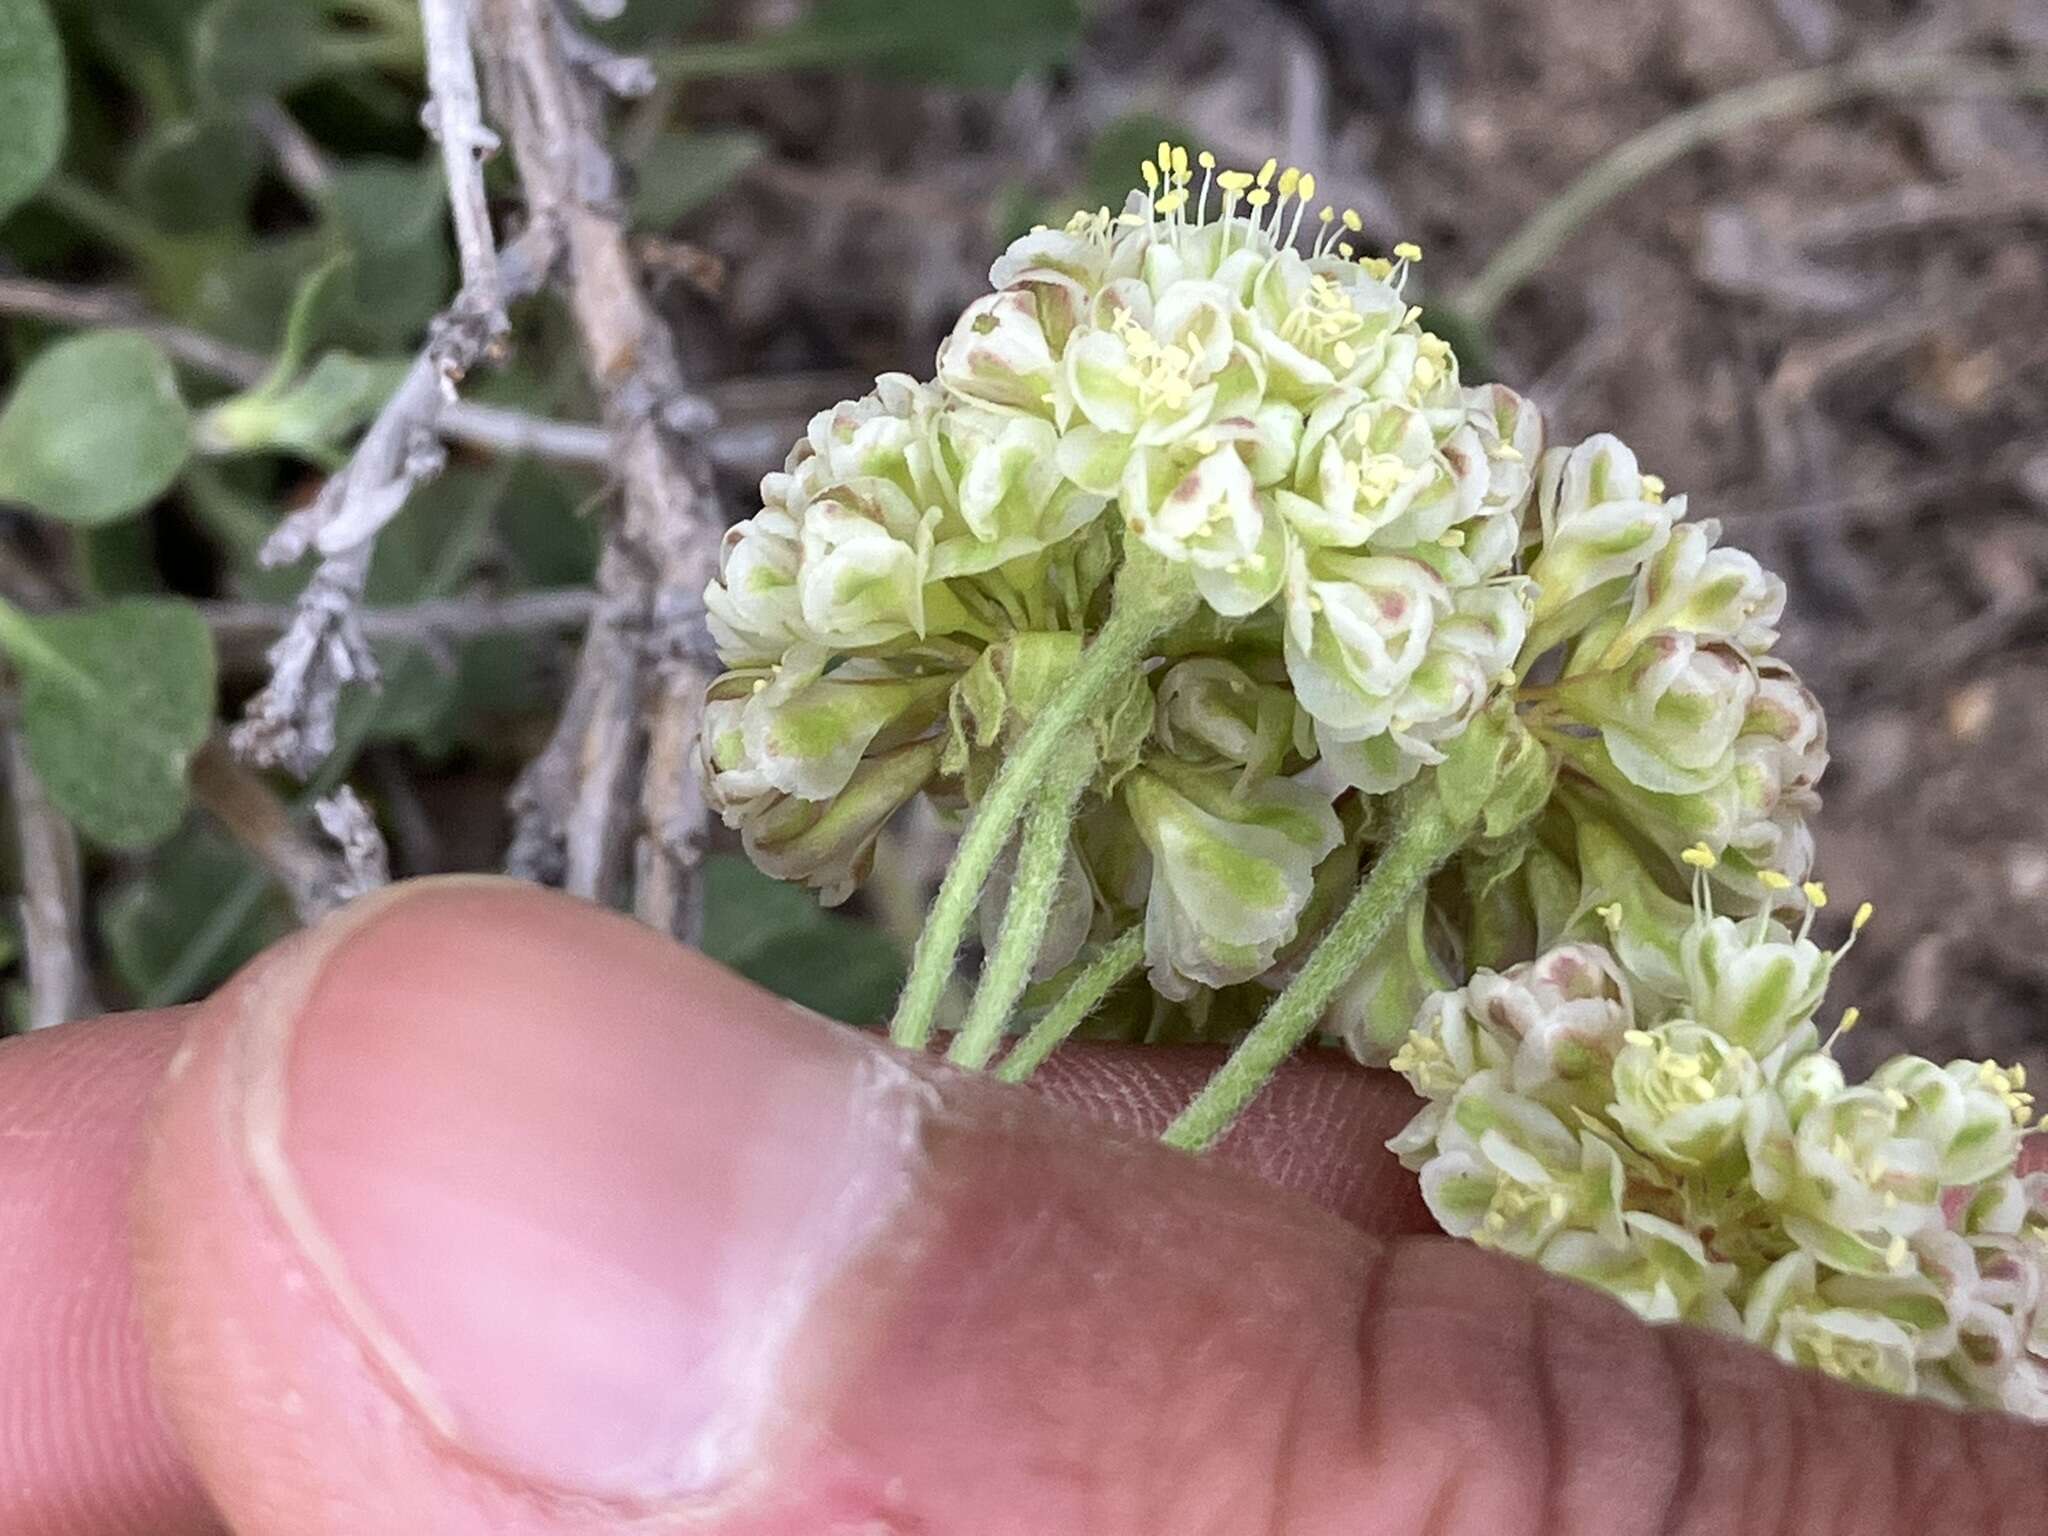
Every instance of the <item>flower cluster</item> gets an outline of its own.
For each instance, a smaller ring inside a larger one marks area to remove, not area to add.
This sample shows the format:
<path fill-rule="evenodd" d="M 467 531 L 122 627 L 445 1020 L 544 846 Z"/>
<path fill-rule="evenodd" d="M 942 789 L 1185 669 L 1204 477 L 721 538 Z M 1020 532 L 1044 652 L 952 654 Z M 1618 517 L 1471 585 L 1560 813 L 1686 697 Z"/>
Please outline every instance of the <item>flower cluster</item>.
<path fill-rule="evenodd" d="M 1613 905 L 1589 915 L 1610 930 L 1605 942 L 1580 937 L 1428 999 L 1393 1062 L 1428 1103 L 1390 1146 L 1418 1172 L 1429 1207 L 1445 1229 L 1603 1288 L 1652 1321 L 1684 1321 L 1743 1336 L 1783 1357 L 1859 1384 L 2048 1419 L 2048 1173 L 2015 1173 L 2032 1106 L 2023 1069 L 1899 1057 L 1851 1085 L 1813 1022 L 1836 958 L 1808 936 L 1826 891 L 1808 883 L 1797 931 L 1778 919 L 1792 883 L 1772 877 L 1773 905 L 1741 920 L 1714 913 L 1707 875 L 1714 857 L 1700 847 L 1695 907 L 1673 926 Z"/>
<path fill-rule="evenodd" d="M 1722 855 L 1723 902 L 1759 904 L 1758 870 L 1807 871 L 1806 818 L 1826 755 L 1821 714 L 1792 671 L 1769 657 L 1783 586 L 1699 522 L 1612 437 L 1548 448 L 1538 411 L 1508 388 L 1463 382 L 1457 357 L 1403 293 L 1420 253 L 1360 254 L 1358 215 L 1316 204 L 1314 177 L 1291 170 L 1233 171 L 1164 143 L 1123 211 L 1100 210 L 1018 239 L 940 349 L 932 381 L 890 374 L 868 396 L 821 413 L 727 542 L 706 606 L 727 672 L 711 689 L 702 741 L 707 794 L 761 867 L 840 899 L 859 881 L 882 823 L 919 792 L 969 813 L 1107 619 L 1118 574 L 1143 560 L 1201 598 L 1087 717 L 1097 768 L 1074 822 L 1069 871 L 1035 974 L 1055 975 L 1088 944 L 1142 920 L 1152 990 L 1208 1032 L 1229 1033 L 1294 970 L 1390 832 L 1387 797 L 1438 766 L 1482 711 L 1507 712 L 1542 748 L 1543 779 L 1517 826 L 1496 825 L 1430 890 L 1330 1023 L 1391 1048 L 1443 967 L 1533 953 L 1610 852 L 1702 840 Z"/>

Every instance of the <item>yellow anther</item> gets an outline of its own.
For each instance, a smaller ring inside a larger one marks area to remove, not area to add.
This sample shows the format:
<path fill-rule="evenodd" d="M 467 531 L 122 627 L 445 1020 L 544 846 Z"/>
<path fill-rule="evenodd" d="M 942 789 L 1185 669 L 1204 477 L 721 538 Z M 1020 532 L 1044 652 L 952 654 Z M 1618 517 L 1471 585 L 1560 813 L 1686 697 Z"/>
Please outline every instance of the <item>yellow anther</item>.
<path fill-rule="evenodd" d="M 1278 186 L 1281 197 L 1286 198 L 1294 196 L 1301 183 L 1302 174 L 1297 167 L 1289 166 L 1280 175 Z"/>
<path fill-rule="evenodd" d="M 1525 457 L 1519 448 L 1508 442 L 1498 442 L 1489 451 L 1489 458 L 1501 462 L 1522 462 Z"/>
<path fill-rule="evenodd" d="M 1680 856 L 1683 862 L 1694 868 L 1702 870 L 1711 870 L 1717 867 L 1720 861 L 1717 855 L 1703 840 L 1684 850 Z"/>
<path fill-rule="evenodd" d="M 1401 325 L 1405 327 L 1414 324 L 1420 320 L 1423 312 L 1421 306 L 1411 306 L 1405 312 Z"/>
<path fill-rule="evenodd" d="M 1392 263 L 1385 258 L 1373 256 L 1363 256 L 1358 259 L 1361 267 L 1370 277 L 1384 282 L 1392 273 Z"/>
<path fill-rule="evenodd" d="M 1850 1006 L 1844 1012 L 1838 1027 L 1838 1033 L 1846 1034 L 1854 1030 L 1861 1018 L 1860 1007 Z"/>
<path fill-rule="evenodd" d="M 1179 210 L 1188 201 L 1186 189 L 1178 187 L 1160 197 L 1157 202 L 1157 211 L 1163 215 L 1169 215 Z"/>
<path fill-rule="evenodd" d="M 1871 902 L 1867 901 L 1860 904 L 1852 920 L 1852 932 L 1860 932 L 1869 922 L 1874 915 L 1874 907 Z"/>
<path fill-rule="evenodd" d="M 1758 881 L 1769 891 L 1783 891 L 1789 889 L 1793 882 L 1785 875 L 1778 871 L 1766 869 L 1758 872 Z"/>
<path fill-rule="evenodd" d="M 1624 1032 L 1623 1038 L 1625 1043 L 1640 1047 L 1653 1047 L 1656 1043 L 1655 1037 L 1648 1032 L 1640 1029 L 1631 1029 Z"/>
<path fill-rule="evenodd" d="M 1908 1246 L 1904 1236 L 1894 1236 L 1886 1252 L 1886 1261 L 1889 1268 L 1895 1271 L 1904 1267 L 1908 1254 Z"/>
<path fill-rule="evenodd" d="M 1189 173 L 1189 157 L 1185 146 L 1174 146 L 1172 150 L 1172 169 L 1175 177 L 1186 178 Z"/>
<path fill-rule="evenodd" d="M 1159 184 L 1160 177 L 1157 165 L 1151 159 L 1147 159 L 1142 162 L 1141 169 L 1141 175 L 1148 189 L 1156 190 Z"/>
<path fill-rule="evenodd" d="M 1308 172 L 1302 172 L 1299 183 L 1299 195 L 1305 203 L 1315 196 L 1316 186 L 1316 180 L 1313 174 Z"/>
<path fill-rule="evenodd" d="M 1216 178 L 1219 185 L 1229 192 L 1239 192 L 1252 185 L 1253 179 L 1250 173 L 1238 170 L 1230 170 L 1219 173 Z"/>
<path fill-rule="evenodd" d="M 1247 194 L 1246 200 L 1252 208 L 1262 208 L 1271 202 L 1273 194 L 1267 189 L 1263 187 L 1256 187 Z"/>
<path fill-rule="evenodd" d="M 1817 881 L 1807 881 L 1801 888 L 1803 894 L 1815 909 L 1824 909 L 1828 903 L 1828 895 L 1824 885 Z"/>
<path fill-rule="evenodd" d="M 1640 485 L 1645 498 L 1653 503 L 1661 501 L 1665 496 L 1667 488 L 1665 481 L 1657 474 L 1645 473 L 1640 478 Z"/>
<path fill-rule="evenodd" d="M 1624 912 L 1620 902 L 1613 902 L 1596 908 L 1596 913 L 1610 929 L 1618 929 L 1623 922 Z"/>
<path fill-rule="evenodd" d="M 1340 340 L 1333 344 L 1333 355 L 1341 368 L 1348 370 L 1353 366 L 1356 360 L 1356 351 L 1346 342 Z"/>
<path fill-rule="evenodd" d="M 1362 219 L 1355 209 L 1347 208 L 1342 212 L 1342 221 L 1346 229 L 1354 233 L 1362 231 L 1363 224 Z"/>
<path fill-rule="evenodd" d="M 1904 1093 L 1896 1088 L 1887 1088 L 1884 1092 L 1885 1101 L 1895 1110 L 1902 1112 L 1910 1108 L 1910 1101 Z"/>
<path fill-rule="evenodd" d="M 751 692 L 756 694 L 760 693 L 766 689 L 768 685 L 767 680 L 756 678 L 751 685 Z"/>
<path fill-rule="evenodd" d="M 1392 254 L 1396 259 L 1413 263 L 1419 263 L 1423 254 L 1419 246 L 1412 242 L 1403 241 L 1395 245 Z"/>
<path fill-rule="evenodd" d="M 1318 213 L 1318 219 L 1321 224 L 1327 225 L 1331 223 L 1335 216 L 1334 210 L 1326 204 Z"/>
<path fill-rule="evenodd" d="M 1341 259 L 1348 261 L 1353 257 L 1355 247 L 1348 241 L 1343 241 L 1338 244 L 1337 250 Z"/>
<path fill-rule="evenodd" d="M 1466 542 L 1466 533 L 1460 529 L 1450 529 L 1439 538 L 1438 543 L 1445 548 L 1454 549 L 1462 548 Z"/>
<path fill-rule="evenodd" d="M 1263 189 L 1271 185 L 1278 167 L 1278 160 L 1273 157 L 1269 157 L 1261 168 L 1256 178 L 1258 186 Z"/>

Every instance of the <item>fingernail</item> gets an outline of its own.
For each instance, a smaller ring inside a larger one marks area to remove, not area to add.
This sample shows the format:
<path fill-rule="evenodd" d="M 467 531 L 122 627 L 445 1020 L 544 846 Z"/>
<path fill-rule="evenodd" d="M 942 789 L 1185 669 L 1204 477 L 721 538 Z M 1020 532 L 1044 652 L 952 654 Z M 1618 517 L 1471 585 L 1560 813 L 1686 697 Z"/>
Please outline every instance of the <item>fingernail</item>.
<path fill-rule="evenodd" d="M 879 1047 L 798 1014 L 644 929 L 574 901 L 504 884 L 420 887 L 350 915 L 282 962 L 298 973 L 247 986 L 236 1041 L 246 1155 L 283 1226 L 389 1378 L 437 1433 L 514 1477 L 585 1495 L 655 1499 L 709 1495 L 760 1459 L 792 1351 L 818 1296 L 887 1226 L 908 1197 L 928 1091 Z"/>

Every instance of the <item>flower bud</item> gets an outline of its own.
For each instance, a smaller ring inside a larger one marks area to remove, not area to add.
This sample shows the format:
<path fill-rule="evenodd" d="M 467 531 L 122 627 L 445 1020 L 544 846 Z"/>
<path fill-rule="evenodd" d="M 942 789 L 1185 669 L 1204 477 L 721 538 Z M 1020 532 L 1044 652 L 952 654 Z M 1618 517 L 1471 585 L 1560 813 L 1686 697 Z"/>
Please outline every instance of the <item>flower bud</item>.
<path fill-rule="evenodd" d="M 1634 1027 L 1634 1015 L 1628 982 L 1606 950 L 1594 945 L 1564 944 L 1502 973 L 1479 971 L 1465 988 L 1469 1008 L 1503 1039 L 1516 1042 L 1511 1082 L 1518 1093 L 1530 1093 L 1553 1083 L 1575 1084 L 1604 1077 L 1621 1049 L 1624 1035 Z"/>
<path fill-rule="evenodd" d="M 1954 1061 L 1944 1068 L 1922 1058 L 1903 1055 L 1884 1064 L 1871 1077 L 1870 1086 L 1884 1094 L 1898 1115 L 1897 1134 L 1914 1139 L 1933 1151 L 1936 1175 L 1945 1186 L 1974 1184 L 2009 1170 L 2017 1156 L 2025 1111 L 2016 1112 L 2010 1077 L 1992 1062 Z"/>
<path fill-rule="evenodd" d="M 1693 1014 L 1700 1023 L 1758 1057 L 1767 1056 L 1818 1009 L 1833 967 L 1833 956 L 1804 938 L 1794 938 L 1763 914 L 1738 922 L 1727 917 L 1708 918 L 1701 913 L 1686 932 L 1681 946 L 1681 966 Z"/>
<path fill-rule="evenodd" d="M 1153 987 L 1164 996 L 1185 1000 L 1197 985 L 1220 987 L 1252 979 L 1271 965 L 1278 949 L 1292 937 L 1311 893 L 1315 866 L 1341 841 L 1341 827 L 1327 800 L 1310 787 L 1275 777 L 1238 792 L 1233 775 L 1192 769 L 1168 758 L 1140 767 L 1122 782 L 1120 797 L 1152 856 L 1153 868 L 1146 910 L 1146 948 Z"/>
<path fill-rule="evenodd" d="M 1626 1239 L 1620 1244 L 1608 1243 L 1588 1232 L 1564 1231 L 1545 1246 L 1539 1259 L 1545 1269 L 1598 1287 L 1630 1307 L 1637 1315 L 1652 1323 L 1689 1322 L 1734 1331 L 1740 1320 L 1727 1295 L 1739 1272 L 1733 1264 L 1711 1261 L 1697 1235 L 1672 1222 L 1645 1212 L 1629 1211 L 1622 1216 Z"/>
<path fill-rule="evenodd" d="M 800 555 L 797 521 L 784 511 L 766 506 L 760 513 L 729 528 L 721 541 L 719 577 L 707 586 L 704 596 L 708 624 L 721 659 L 729 668 L 770 664 L 803 636 L 798 574 Z"/>
<path fill-rule="evenodd" d="M 1634 453 L 1614 437 L 1601 433 L 1572 448 L 1552 448 L 1542 456 L 1537 499 L 1542 544 L 1527 569 L 1537 586 L 1536 623 L 1543 625 L 1600 600 L 1600 594 L 1616 592 L 1664 546 L 1683 511 L 1682 499 L 1668 503 L 1648 498 Z"/>
<path fill-rule="evenodd" d="M 1651 636 L 1618 668 L 1567 679 L 1558 687 L 1561 705 L 1576 719 L 1598 727 L 1610 762 L 1631 785 L 1658 795 L 1688 795 L 1711 789 L 1729 779 L 1734 766 L 1732 752 L 1756 692 L 1756 675 L 1741 654 L 1722 646 L 1702 646 L 1685 634 L 1660 633 Z"/>

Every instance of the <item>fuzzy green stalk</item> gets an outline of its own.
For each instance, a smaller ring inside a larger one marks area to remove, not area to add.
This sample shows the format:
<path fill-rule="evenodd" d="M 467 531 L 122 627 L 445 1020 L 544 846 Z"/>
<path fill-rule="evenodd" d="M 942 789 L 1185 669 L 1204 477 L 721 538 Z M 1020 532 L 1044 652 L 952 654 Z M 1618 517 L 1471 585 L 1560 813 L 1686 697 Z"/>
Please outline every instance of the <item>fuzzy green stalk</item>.
<path fill-rule="evenodd" d="M 1447 812 L 1428 779 L 1411 788 L 1394 834 L 1347 906 L 1295 978 L 1270 1005 L 1251 1032 L 1168 1129 L 1163 1140 L 1189 1152 L 1204 1150 L 1226 1131 L 1266 1083 L 1315 1028 L 1329 1004 L 1404 910 L 1413 895 L 1469 837 L 1473 825 Z"/>
<path fill-rule="evenodd" d="M 1154 640 L 1190 615 L 1198 600 L 1190 574 L 1134 541 L 1127 544 L 1108 619 L 1084 652 L 1069 684 L 1054 696 L 1003 763 L 964 834 L 916 944 L 909 976 L 890 1027 L 895 1044 L 922 1051 L 930 1041 L 940 1000 L 989 873 L 1061 748 L 1079 732 L 1084 732 L 1091 710 L 1108 690 L 1141 664 Z"/>
<path fill-rule="evenodd" d="M 1030 1029 L 997 1067 L 995 1074 L 1000 1080 L 1015 1083 L 1026 1081 L 1121 981 L 1135 972 L 1143 961 L 1145 938 L 1142 921 L 1111 940 L 1081 972 L 1053 1006 Z"/>
<path fill-rule="evenodd" d="M 966 1021 L 954 1040 L 947 1059 L 956 1065 L 973 1071 L 986 1067 L 1001 1041 L 1004 1027 L 1029 981 L 1065 869 L 1073 806 L 1093 775 L 1095 761 L 1089 743 L 1077 737 L 1056 760 L 1023 824 L 1013 880 L 997 939 L 986 960 Z"/>

